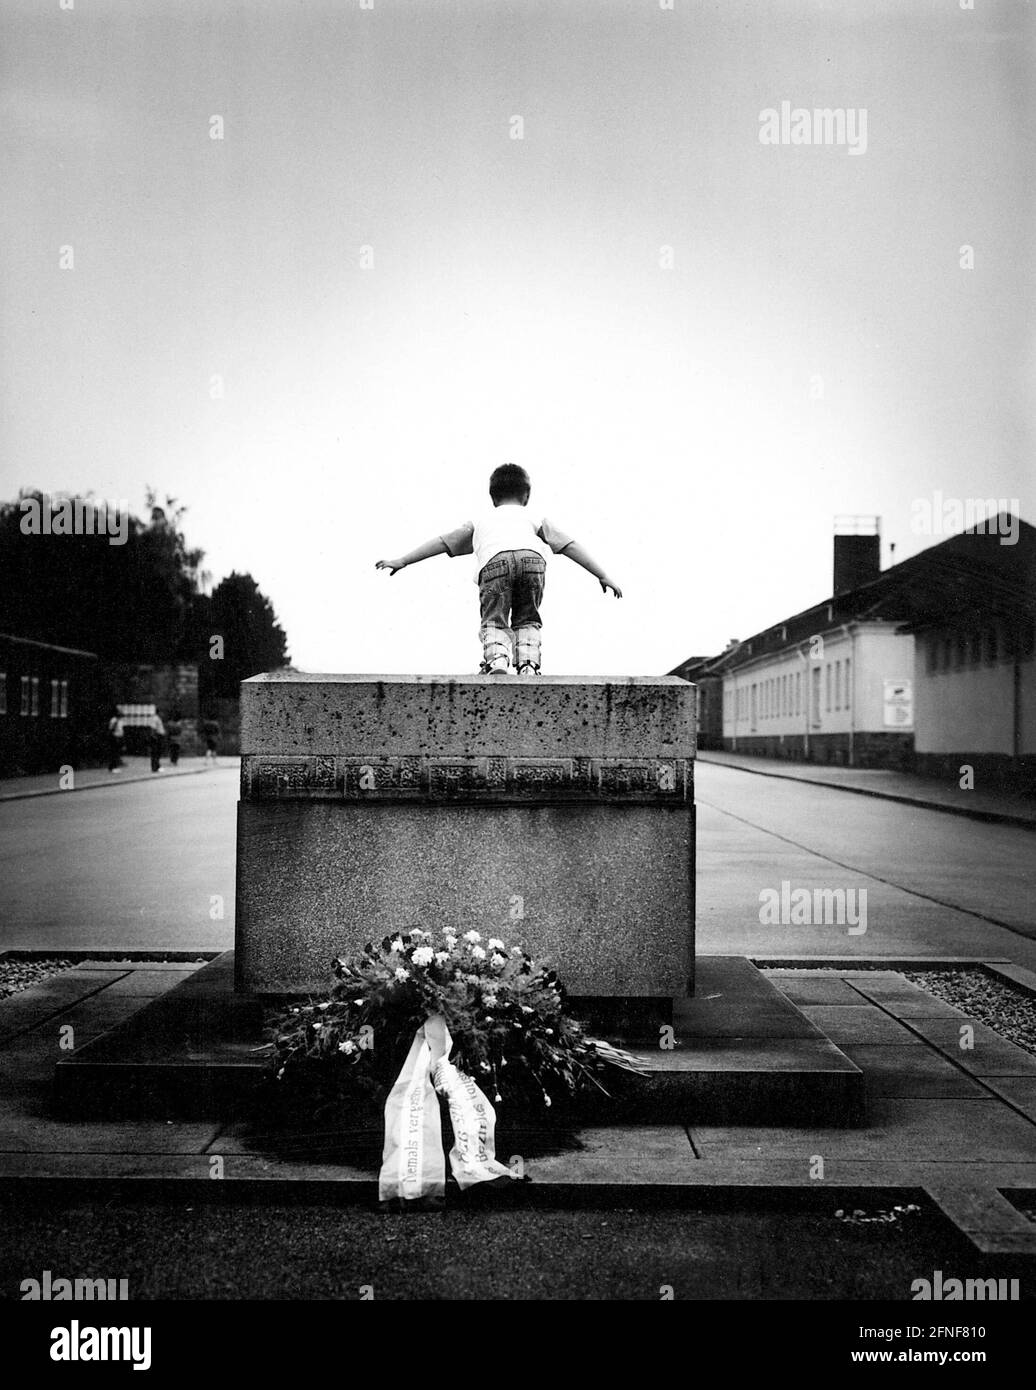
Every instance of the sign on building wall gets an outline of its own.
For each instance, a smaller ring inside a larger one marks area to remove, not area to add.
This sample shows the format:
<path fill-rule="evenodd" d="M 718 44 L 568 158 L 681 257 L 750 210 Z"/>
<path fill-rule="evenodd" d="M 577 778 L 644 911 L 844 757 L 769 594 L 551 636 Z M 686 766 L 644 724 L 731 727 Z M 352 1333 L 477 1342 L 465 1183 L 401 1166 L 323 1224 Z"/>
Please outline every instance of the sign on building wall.
<path fill-rule="evenodd" d="M 884 728 L 896 728 L 913 727 L 913 697 L 912 680 L 898 680 L 886 678 L 883 683 L 884 691 L 883 696 Z"/>

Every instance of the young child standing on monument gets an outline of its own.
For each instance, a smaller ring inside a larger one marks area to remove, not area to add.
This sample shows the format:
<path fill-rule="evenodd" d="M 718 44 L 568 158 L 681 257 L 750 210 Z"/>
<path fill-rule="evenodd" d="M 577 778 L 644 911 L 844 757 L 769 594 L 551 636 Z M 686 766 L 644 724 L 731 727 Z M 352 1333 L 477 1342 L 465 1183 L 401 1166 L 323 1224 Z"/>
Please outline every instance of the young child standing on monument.
<path fill-rule="evenodd" d="M 543 597 L 547 554 L 563 554 L 596 576 L 605 594 L 610 588 L 618 599 L 623 593 L 579 544 L 544 518 L 536 518 L 526 511 L 531 491 L 530 478 L 523 468 L 507 463 L 492 472 L 489 488 L 493 508 L 454 530 L 434 538 L 401 558 L 377 561 L 376 568 L 395 572 L 438 554 L 475 555 L 481 614 L 480 636 L 483 646 L 482 673 L 507 674 L 512 656 L 520 676 L 539 675 L 541 653 L 539 608 Z"/>

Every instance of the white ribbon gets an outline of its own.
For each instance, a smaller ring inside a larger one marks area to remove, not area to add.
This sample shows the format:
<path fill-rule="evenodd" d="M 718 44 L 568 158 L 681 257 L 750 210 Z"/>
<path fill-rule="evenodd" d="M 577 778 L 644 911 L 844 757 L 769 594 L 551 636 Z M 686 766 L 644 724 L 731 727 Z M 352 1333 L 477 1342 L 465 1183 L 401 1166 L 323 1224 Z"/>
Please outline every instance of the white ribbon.
<path fill-rule="evenodd" d="M 496 1160 L 494 1144 L 495 1110 L 476 1082 L 448 1061 L 453 1041 L 443 1016 L 430 1017 L 415 1035 L 410 1051 L 385 1105 L 385 1137 L 382 1168 L 379 1177 L 379 1199 L 412 1201 L 445 1194 L 445 1161 L 442 1147 L 440 1114 L 436 1091 L 446 1098 L 455 1139 L 449 1156 L 453 1175 L 462 1191 L 481 1182 L 514 1176 L 510 1169 Z"/>
<path fill-rule="evenodd" d="M 415 1200 L 428 1196 L 443 1196 L 445 1189 L 445 1163 L 442 1148 L 439 1106 L 430 1080 L 431 1054 L 423 1027 L 417 1031 L 405 1062 L 385 1104 L 385 1138 L 382 1167 L 379 1177 L 379 1200 L 386 1201 L 394 1199 Z"/>

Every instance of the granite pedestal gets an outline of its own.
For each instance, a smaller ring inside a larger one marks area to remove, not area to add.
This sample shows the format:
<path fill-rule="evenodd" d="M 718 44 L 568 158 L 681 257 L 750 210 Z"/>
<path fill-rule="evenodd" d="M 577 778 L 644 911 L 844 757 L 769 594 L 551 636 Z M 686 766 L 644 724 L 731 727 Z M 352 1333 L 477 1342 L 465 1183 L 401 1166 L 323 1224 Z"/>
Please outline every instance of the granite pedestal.
<path fill-rule="evenodd" d="M 538 957 L 549 957 L 574 997 L 670 1002 L 693 991 L 695 688 L 679 678 L 305 675 L 275 672 L 242 683 L 242 783 L 239 809 L 236 932 L 237 987 L 253 994 L 305 993 L 326 988 L 331 959 L 407 926 L 477 931 L 519 942 Z"/>

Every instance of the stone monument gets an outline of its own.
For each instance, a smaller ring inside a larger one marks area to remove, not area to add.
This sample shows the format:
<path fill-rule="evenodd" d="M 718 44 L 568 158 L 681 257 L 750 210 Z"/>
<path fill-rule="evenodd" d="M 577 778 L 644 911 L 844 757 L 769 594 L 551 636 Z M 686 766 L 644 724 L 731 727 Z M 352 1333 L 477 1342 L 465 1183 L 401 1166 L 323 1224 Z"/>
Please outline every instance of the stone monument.
<path fill-rule="evenodd" d="M 670 1002 L 693 992 L 695 687 L 675 677 L 307 675 L 274 671 L 243 682 L 236 922 L 237 989 L 257 994 L 304 993 L 326 989 L 331 959 L 411 925 L 502 937 L 552 961 L 573 997 Z"/>

